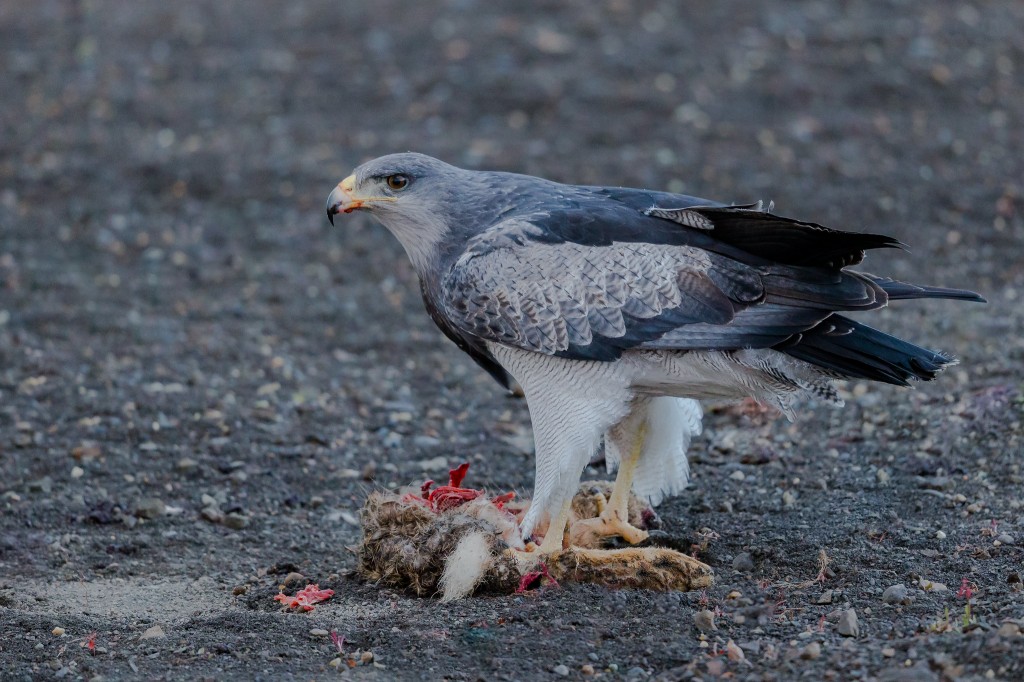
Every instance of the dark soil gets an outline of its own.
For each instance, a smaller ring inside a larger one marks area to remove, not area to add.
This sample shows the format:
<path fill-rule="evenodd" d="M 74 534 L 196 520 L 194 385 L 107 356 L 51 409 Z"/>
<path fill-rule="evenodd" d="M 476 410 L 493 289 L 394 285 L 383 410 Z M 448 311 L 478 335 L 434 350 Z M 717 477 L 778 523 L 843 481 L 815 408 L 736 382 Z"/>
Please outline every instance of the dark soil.
<path fill-rule="evenodd" d="M 0 674 L 1 679 L 539 679 L 568 678 L 926 680 L 1024 678 L 1024 529 L 1022 361 L 1024 357 L 1024 5 L 1019 3 L 450 1 L 111 2 L 41 0 L 0 4 Z M 570 586 L 443 605 L 362 585 L 352 575 L 359 509 L 370 489 L 444 477 L 449 464 L 472 461 L 469 483 L 529 494 L 532 472 L 526 405 L 506 396 L 431 325 L 404 253 L 384 230 L 354 216 L 330 230 L 322 211 L 326 193 L 362 159 L 411 148 L 469 167 L 522 171 L 567 181 L 665 188 L 739 203 L 774 198 L 778 212 L 843 228 L 892 233 L 913 251 L 874 253 L 864 269 L 927 283 L 978 289 L 990 304 L 906 303 L 871 316 L 880 327 L 958 354 L 963 364 L 915 391 L 849 384 L 845 410 L 807 406 L 794 424 L 751 406 L 708 405 L 707 429 L 692 452 L 694 484 L 660 509 L 668 532 L 717 570 L 717 585 L 705 594 L 663 594 Z M 337 593 L 309 614 L 282 613 L 272 597 L 291 572 L 289 593 L 312 581 Z M 857 614 L 858 636 L 840 634 L 850 608 Z M 697 628 L 703 610 L 718 611 L 715 630 Z M 324 631 L 345 636 L 340 662 L 336 648 Z"/>

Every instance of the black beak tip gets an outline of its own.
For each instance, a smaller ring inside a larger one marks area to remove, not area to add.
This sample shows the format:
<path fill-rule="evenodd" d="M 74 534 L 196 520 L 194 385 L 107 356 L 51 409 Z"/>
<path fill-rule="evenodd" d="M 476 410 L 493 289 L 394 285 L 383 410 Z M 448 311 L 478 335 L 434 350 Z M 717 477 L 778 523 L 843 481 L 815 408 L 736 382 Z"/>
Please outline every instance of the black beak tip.
<path fill-rule="evenodd" d="M 334 223 L 334 217 L 335 213 L 331 211 L 331 207 L 326 208 L 327 217 L 333 227 Z"/>

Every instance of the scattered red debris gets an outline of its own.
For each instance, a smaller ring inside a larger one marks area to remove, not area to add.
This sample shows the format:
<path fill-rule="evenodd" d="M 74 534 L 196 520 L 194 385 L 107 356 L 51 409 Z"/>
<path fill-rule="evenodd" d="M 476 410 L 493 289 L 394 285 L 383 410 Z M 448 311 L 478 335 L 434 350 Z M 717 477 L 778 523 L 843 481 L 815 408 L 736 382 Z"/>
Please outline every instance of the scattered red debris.
<path fill-rule="evenodd" d="M 449 471 L 449 483 L 431 490 L 435 482 L 431 480 L 425 481 L 421 487 L 421 495 L 418 497 L 412 494 L 406 495 L 402 500 L 406 502 L 417 502 L 427 506 L 436 513 L 444 512 L 483 496 L 483 491 L 462 487 L 462 483 L 470 466 L 468 462 L 464 462 L 456 468 Z M 492 502 L 500 509 L 516 495 L 512 491 L 494 498 Z"/>
<path fill-rule="evenodd" d="M 956 596 L 959 598 L 971 599 L 975 591 L 973 587 L 966 577 L 964 577 Z"/>
<path fill-rule="evenodd" d="M 289 596 L 282 593 L 275 596 L 274 599 L 281 602 L 286 609 L 295 608 L 300 608 L 304 611 L 312 611 L 314 608 L 314 604 L 322 602 L 333 596 L 334 591 L 330 589 L 320 590 L 318 584 L 310 584 L 293 596 Z"/>
<path fill-rule="evenodd" d="M 558 582 L 550 573 L 546 563 L 539 563 L 539 570 L 529 571 L 522 576 L 518 587 L 515 594 L 522 594 L 526 592 L 534 582 L 543 577 L 548 579 L 551 584 L 555 587 L 559 586 Z"/>
<path fill-rule="evenodd" d="M 337 649 L 339 654 L 342 654 L 345 641 L 345 637 L 342 635 L 338 635 L 337 631 L 330 631 L 330 639 Z"/>
<path fill-rule="evenodd" d="M 85 638 L 80 643 L 80 647 L 87 648 L 90 652 L 95 653 L 97 632 L 92 632 Z"/>

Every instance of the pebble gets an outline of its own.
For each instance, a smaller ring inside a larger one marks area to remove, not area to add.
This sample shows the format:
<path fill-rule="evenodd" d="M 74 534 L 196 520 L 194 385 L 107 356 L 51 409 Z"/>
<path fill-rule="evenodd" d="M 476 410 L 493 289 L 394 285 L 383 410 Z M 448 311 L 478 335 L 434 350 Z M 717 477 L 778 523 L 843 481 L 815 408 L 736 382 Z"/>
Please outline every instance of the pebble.
<path fill-rule="evenodd" d="M 167 635 L 165 633 L 160 625 L 155 625 L 145 630 L 139 639 L 144 640 L 163 638 Z"/>
<path fill-rule="evenodd" d="M 249 517 L 236 512 L 231 512 L 224 517 L 223 524 L 227 527 L 234 530 L 240 530 L 247 527 L 249 525 L 250 521 Z"/>
<path fill-rule="evenodd" d="M 737 571 L 744 572 L 749 572 L 753 571 L 755 567 L 752 555 L 748 552 L 744 552 L 735 556 L 732 562 L 732 568 Z"/>
<path fill-rule="evenodd" d="M 282 581 L 282 585 L 286 587 L 295 584 L 299 584 L 304 583 L 306 579 L 304 575 L 295 571 L 293 571 L 288 573 Z"/>
<path fill-rule="evenodd" d="M 944 540 L 947 536 L 945 532 L 941 530 L 937 530 L 935 534 L 935 538 L 939 540 Z"/>
<path fill-rule="evenodd" d="M 643 667 L 635 666 L 628 669 L 626 673 L 626 678 L 642 678 L 647 676 L 647 672 Z"/>
<path fill-rule="evenodd" d="M 52 479 L 48 476 L 43 476 L 45 477 L 29 482 L 27 486 L 29 492 L 41 492 L 47 494 L 52 493 Z"/>
<path fill-rule="evenodd" d="M 209 522 L 217 524 L 221 523 L 224 519 L 224 515 L 217 506 L 206 506 L 201 511 L 201 516 Z"/>
<path fill-rule="evenodd" d="M 65 634 L 65 628 L 58 626 L 52 629 L 51 634 L 55 636 L 60 637 Z"/>
<path fill-rule="evenodd" d="M 158 498 L 143 498 L 137 503 L 135 511 L 135 515 L 141 518 L 148 519 L 153 519 L 163 515 L 166 509 L 164 502 Z"/>
<path fill-rule="evenodd" d="M 860 633 L 858 620 L 855 609 L 851 608 L 840 613 L 837 629 L 840 635 L 848 637 L 858 637 Z"/>
<path fill-rule="evenodd" d="M 789 507 L 795 505 L 796 501 L 796 496 L 792 492 L 787 490 L 783 493 L 782 497 L 783 505 Z"/>
<path fill-rule="evenodd" d="M 909 604 L 908 591 L 905 585 L 901 584 L 897 584 L 886 588 L 882 595 L 882 601 L 889 604 Z"/>
<path fill-rule="evenodd" d="M 1011 545 L 1015 544 L 1015 539 L 1010 535 L 1006 533 L 1000 533 L 995 539 L 994 544 L 999 545 L 999 544 L 1006 545 Z"/>
<path fill-rule="evenodd" d="M 198 465 L 198 461 L 188 457 L 184 457 L 179 459 L 176 465 L 177 469 L 181 471 L 189 471 L 196 468 Z"/>
<path fill-rule="evenodd" d="M 745 474 L 740 470 L 736 470 L 730 475 L 730 479 L 737 481 L 743 481 L 745 478 Z"/>
<path fill-rule="evenodd" d="M 421 460 L 416 463 L 419 468 L 425 471 L 440 470 L 444 470 L 449 468 L 447 457 L 438 456 L 430 459 Z"/>
<path fill-rule="evenodd" d="M 553 673 L 561 677 L 567 677 L 569 674 L 569 670 L 567 666 L 563 664 L 559 664 L 552 669 Z"/>
<path fill-rule="evenodd" d="M 1010 621 L 1006 621 L 998 628 L 997 634 L 1002 637 L 1017 637 L 1021 635 L 1021 628 L 1017 623 Z"/>
<path fill-rule="evenodd" d="M 827 605 L 832 603 L 834 598 L 833 590 L 827 589 L 821 593 L 818 597 L 815 602 L 818 605 Z"/>
<path fill-rule="evenodd" d="M 329 662 L 329 666 L 335 668 L 339 668 L 342 664 L 343 660 L 339 657 L 336 657 Z"/>
<path fill-rule="evenodd" d="M 941 583 L 931 581 L 924 578 L 920 578 L 918 584 L 918 585 L 922 590 L 932 592 L 945 592 L 949 590 L 946 585 Z"/>
<path fill-rule="evenodd" d="M 889 485 L 891 478 L 890 474 L 884 469 L 878 469 L 876 473 L 876 477 L 880 486 L 885 486 Z"/>
<path fill-rule="evenodd" d="M 71 470 L 71 478 L 78 479 L 84 476 L 84 470 L 78 466 L 74 466 Z"/>
<path fill-rule="evenodd" d="M 882 657 L 891 658 L 895 656 L 896 652 L 894 648 L 890 647 L 886 647 L 881 650 Z"/>
<path fill-rule="evenodd" d="M 595 670 L 593 666 L 589 664 L 584 664 L 581 668 L 581 673 L 586 676 L 590 676 L 595 674 Z"/>
<path fill-rule="evenodd" d="M 804 647 L 800 654 L 800 658 L 807 660 L 814 660 L 820 657 L 821 653 L 821 645 L 817 642 L 813 642 Z"/>
<path fill-rule="evenodd" d="M 694 613 L 694 624 L 701 632 L 708 632 L 717 630 L 714 620 L 714 613 L 709 610 L 705 609 Z"/>
<path fill-rule="evenodd" d="M 363 665 L 368 665 L 374 662 L 374 654 L 370 651 L 363 651 L 360 656 L 360 663 Z"/>

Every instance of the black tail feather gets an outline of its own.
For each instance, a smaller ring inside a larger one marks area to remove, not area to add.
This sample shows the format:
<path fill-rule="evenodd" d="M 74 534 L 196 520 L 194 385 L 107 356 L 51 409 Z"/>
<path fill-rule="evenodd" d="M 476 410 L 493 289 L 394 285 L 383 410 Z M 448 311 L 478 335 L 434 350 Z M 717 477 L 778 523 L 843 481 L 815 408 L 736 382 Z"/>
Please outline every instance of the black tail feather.
<path fill-rule="evenodd" d="M 813 328 L 775 347 L 777 350 L 843 377 L 866 379 L 904 386 L 914 379 L 930 381 L 945 367 L 956 362 L 952 357 L 920 347 L 839 315 L 831 315 Z"/>
<path fill-rule="evenodd" d="M 978 294 L 968 290 L 916 285 L 888 278 L 872 275 L 865 273 L 860 273 L 874 281 L 888 296 L 890 300 L 920 299 L 929 298 L 952 299 L 979 302 L 987 302 L 984 298 Z"/>

